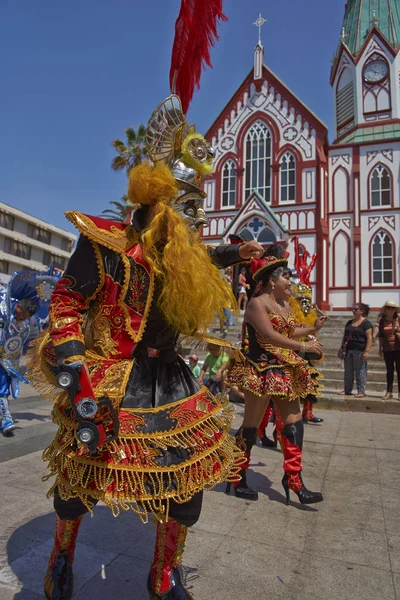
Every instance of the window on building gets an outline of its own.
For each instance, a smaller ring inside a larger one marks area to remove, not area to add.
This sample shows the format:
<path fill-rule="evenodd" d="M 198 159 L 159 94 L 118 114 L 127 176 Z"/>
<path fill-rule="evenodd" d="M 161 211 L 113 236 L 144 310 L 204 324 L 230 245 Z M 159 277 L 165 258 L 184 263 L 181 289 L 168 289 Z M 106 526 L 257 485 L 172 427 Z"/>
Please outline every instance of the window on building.
<path fill-rule="evenodd" d="M 370 189 L 371 197 L 370 203 L 372 207 L 392 206 L 391 177 L 387 168 L 380 164 L 374 170 L 371 175 Z"/>
<path fill-rule="evenodd" d="M 271 169 L 272 139 L 271 134 L 266 124 L 261 121 L 256 121 L 250 128 L 245 139 L 245 200 L 250 196 L 253 191 L 257 191 L 267 202 L 271 202 L 271 184 L 272 180 Z"/>
<path fill-rule="evenodd" d="M 38 226 L 34 224 L 29 223 L 28 226 L 28 236 L 38 241 L 46 244 L 50 244 L 51 242 L 51 233 L 50 231 Z"/>
<path fill-rule="evenodd" d="M 65 267 L 65 259 L 62 257 L 56 255 L 47 251 L 43 251 L 43 264 L 44 264 L 49 267 L 52 266 L 59 269 L 63 271 Z"/>
<path fill-rule="evenodd" d="M 67 252 L 71 252 L 72 251 L 73 241 L 67 238 L 61 238 L 61 249 Z"/>
<path fill-rule="evenodd" d="M 222 171 L 222 207 L 235 207 L 236 203 L 236 166 L 234 161 L 231 159 L 224 164 Z"/>
<path fill-rule="evenodd" d="M 385 231 L 381 230 L 376 235 L 372 244 L 372 280 L 373 284 L 394 284 L 394 275 L 393 246 L 392 239 Z"/>
<path fill-rule="evenodd" d="M 281 202 L 295 202 L 296 198 L 296 165 L 294 156 L 290 152 L 286 152 L 282 157 L 281 161 L 280 170 L 280 176 L 281 180 L 280 185 L 280 196 Z"/>
<path fill-rule="evenodd" d="M 0 226 L 9 230 L 14 230 L 14 224 L 15 220 L 14 216 L 6 213 L 2 211 L 0 211 Z"/>
<path fill-rule="evenodd" d="M 29 260 L 31 256 L 31 246 L 10 238 L 5 238 L 4 241 L 4 247 L 3 245 L 4 252 L 13 256 Z"/>
<path fill-rule="evenodd" d="M 341 75 L 337 86 L 336 101 L 336 115 L 337 127 L 339 128 L 345 124 L 353 121 L 355 112 L 354 89 L 353 76 L 349 68 L 344 68 Z"/>
<path fill-rule="evenodd" d="M 5 260 L 0 260 L 0 273 L 8 274 L 9 270 L 9 262 Z"/>

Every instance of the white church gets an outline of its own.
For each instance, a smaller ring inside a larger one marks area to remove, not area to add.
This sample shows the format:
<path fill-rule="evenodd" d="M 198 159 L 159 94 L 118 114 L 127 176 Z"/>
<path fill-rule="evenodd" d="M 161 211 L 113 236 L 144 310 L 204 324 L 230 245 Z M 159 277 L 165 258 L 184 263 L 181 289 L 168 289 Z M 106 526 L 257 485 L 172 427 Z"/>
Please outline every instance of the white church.
<path fill-rule="evenodd" d="M 322 309 L 345 310 L 360 300 L 377 309 L 389 298 L 400 303 L 400 270 L 399 266 L 400 220 L 400 0 L 386 0 L 378 3 L 373 0 L 348 0 L 339 43 L 330 74 L 335 120 L 334 141 L 329 145 L 327 127 L 263 62 L 263 48 L 260 40 L 255 49 L 253 68 L 206 134 L 216 151 L 215 173 L 205 181 L 206 209 L 210 223 L 202 232 L 206 244 L 229 243 L 234 235 L 246 240 L 255 239 L 266 245 L 276 241 L 286 242 L 293 261 L 292 239 L 295 235 L 310 254 L 317 253 L 318 259 L 311 280 L 317 302 Z"/>

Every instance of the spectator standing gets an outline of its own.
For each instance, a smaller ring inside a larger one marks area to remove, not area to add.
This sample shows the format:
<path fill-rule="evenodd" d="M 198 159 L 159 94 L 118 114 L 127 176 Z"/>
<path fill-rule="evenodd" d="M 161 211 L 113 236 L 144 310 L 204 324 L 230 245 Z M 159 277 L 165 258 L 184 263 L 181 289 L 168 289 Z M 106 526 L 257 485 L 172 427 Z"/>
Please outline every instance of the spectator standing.
<path fill-rule="evenodd" d="M 194 376 L 198 379 L 200 375 L 201 370 L 199 365 L 198 364 L 198 359 L 197 355 L 193 354 L 190 354 L 188 358 L 189 358 L 189 365 L 190 369 Z"/>
<path fill-rule="evenodd" d="M 355 396 L 360 398 L 365 396 L 365 390 L 367 379 L 367 370 L 369 354 L 372 344 L 372 338 L 373 324 L 367 319 L 369 312 L 369 306 L 363 303 L 357 303 L 352 310 L 354 314 L 354 318 L 346 323 L 342 344 L 345 348 L 344 367 L 344 391 L 340 392 L 343 395 L 351 395 L 355 376 L 357 388 L 357 392 Z"/>
<path fill-rule="evenodd" d="M 244 312 L 246 308 L 248 300 L 247 289 L 250 289 L 250 285 L 247 284 L 246 275 L 246 268 L 243 267 L 240 271 L 238 278 L 238 308 Z"/>
<path fill-rule="evenodd" d="M 388 400 L 393 399 L 393 391 L 394 371 L 396 367 L 398 386 L 398 400 L 400 400 L 400 326 L 397 303 L 391 301 L 387 301 L 382 309 L 383 316 L 380 320 L 379 327 L 379 355 L 384 357 L 386 368 L 387 391 L 383 399 Z"/>

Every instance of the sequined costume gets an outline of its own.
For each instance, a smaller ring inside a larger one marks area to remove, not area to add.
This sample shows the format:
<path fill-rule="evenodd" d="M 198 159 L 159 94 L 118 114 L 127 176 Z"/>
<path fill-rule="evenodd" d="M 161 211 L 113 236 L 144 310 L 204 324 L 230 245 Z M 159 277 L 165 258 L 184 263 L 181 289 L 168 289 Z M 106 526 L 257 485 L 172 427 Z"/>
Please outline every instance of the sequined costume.
<path fill-rule="evenodd" d="M 171 96 L 159 106 L 150 118 L 145 142 L 153 163 L 136 166 L 130 173 L 128 196 L 132 204 L 140 205 L 127 225 L 71 211 L 67 216 L 81 234 L 76 250 L 52 296 L 49 330 L 41 336 L 31 357 L 30 374 L 32 382 L 43 395 L 54 401 L 53 420 L 58 426 L 56 437 L 43 456 L 56 480 L 49 493 L 54 495 L 54 504 L 57 515 L 54 546 L 45 578 L 45 595 L 50 600 L 71 598 L 72 592 L 72 566 L 76 539 L 82 516 L 101 499 L 117 516 L 120 510 L 134 510 L 145 523 L 152 514 L 158 522 L 156 547 L 148 581 L 149 598 L 191 599 L 181 580 L 179 570 L 187 529 L 199 519 L 204 491 L 225 480 L 236 481 L 244 456 L 229 433 L 233 416 L 226 396 L 213 396 L 206 387 L 200 386 L 176 350 L 178 335 L 194 336 L 205 313 L 211 320 L 219 306 L 221 312 L 231 291 L 217 270 L 243 261 L 240 245 L 205 249 L 199 238 L 196 227 L 207 222 L 202 206 L 205 195 L 201 188 L 202 175 L 212 169 L 212 149 L 184 118 L 179 98 Z M 119 425 L 117 438 L 99 443 L 93 450 L 80 436 L 80 422 L 70 396 L 57 386 L 57 374 L 71 373 L 76 368 L 87 368 L 95 405 L 104 397 L 111 403 Z M 198 282 L 189 289 L 183 283 L 179 289 L 193 300 L 189 310 L 178 311 L 187 299 L 170 293 L 181 280 Z M 196 299 L 202 304 L 203 310 L 197 308 Z"/>
<path fill-rule="evenodd" d="M 21 371 L 20 364 L 21 359 L 27 348 L 28 342 L 32 340 L 34 335 L 33 330 L 38 331 L 48 315 L 48 308 L 51 292 L 54 288 L 57 278 L 47 273 L 39 273 L 32 271 L 20 271 L 13 274 L 6 288 L 0 289 L 0 430 L 4 435 L 8 435 L 14 431 L 15 425 L 9 408 L 9 397 L 18 399 L 20 391 L 20 383 L 30 383 Z M 31 328 L 31 322 L 35 318 L 35 328 Z"/>
<path fill-rule="evenodd" d="M 74 212 L 67 215 L 82 233 L 77 248 L 52 297 L 50 330 L 38 339 L 41 366 L 30 370 L 31 381 L 46 396 L 55 400 L 53 419 L 59 428 L 56 438 L 43 455 L 56 479 L 57 494 L 63 499 L 78 498 L 90 508 L 94 499 L 104 501 L 115 514 L 129 507 L 146 521 L 150 511 L 162 521 L 168 516 L 168 506 L 171 501 L 186 502 L 204 489 L 212 487 L 233 474 L 236 457 L 233 439 L 228 435 L 231 415 L 226 398 L 214 398 L 205 386 L 201 388 L 175 349 L 178 336 L 164 321 L 157 306 L 157 281 L 143 258 L 140 244 L 135 241 L 135 228 L 140 229 L 138 214 L 134 220 L 134 227 Z M 76 442 L 74 420 L 69 401 L 56 385 L 57 363 L 84 357 L 96 396 L 109 395 L 118 413 L 120 425 L 119 439 L 102 448 L 94 458 Z M 225 246 L 210 251 L 221 267 L 240 261 L 236 246 Z"/>
<path fill-rule="evenodd" d="M 251 392 L 259 397 L 268 396 L 273 398 L 282 396 L 290 400 L 317 393 L 316 373 L 314 369 L 293 350 L 278 348 L 263 341 L 253 327 L 249 323 L 244 323 L 244 331 L 242 349 L 229 373 L 229 384 L 238 386 L 242 390 Z M 274 329 L 283 336 L 291 338 L 297 324 L 293 314 L 289 313 L 287 318 L 280 314 L 270 314 L 269 318 Z"/>
<path fill-rule="evenodd" d="M 276 346 L 265 341 L 251 324 L 243 322 L 242 349 L 238 351 L 228 376 L 228 384 L 237 386 L 245 392 L 245 401 L 251 400 L 246 395 L 246 391 L 260 398 L 263 407 L 265 399 L 276 400 L 279 409 L 279 403 L 292 402 L 298 404 L 298 399 L 317 393 L 319 373 L 295 351 Z M 304 426 L 301 416 L 298 421 L 284 423 L 278 409 L 275 413 L 276 429 L 284 457 L 283 467 L 285 473 L 282 481 L 288 504 L 290 490 L 295 492 L 302 503 L 310 504 L 322 501 L 322 494 L 311 492 L 304 486 L 302 479 L 302 454 Z M 267 407 L 261 422 L 254 422 L 252 426 L 241 427 L 236 435 L 238 445 L 244 448 L 247 461 L 242 468 L 240 481 L 234 483 L 235 495 L 248 500 L 258 500 L 258 492 L 247 484 L 247 472 L 250 462 L 252 448 L 256 442 L 256 438 L 265 435 L 265 428 L 270 418 L 270 408 Z M 259 291 L 268 286 L 272 293 L 274 287 L 273 274 L 278 280 L 284 279 L 283 274 L 287 264 L 287 259 L 268 256 L 254 265 L 253 280 L 260 282 Z M 269 318 L 272 328 L 283 337 L 293 339 L 298 324 L 291 311 L 286 314 L 268 313 L 264 304 L 265 319 Z M 262 311 L 258 318 L 261 329 Z M 229 483 L 226 491 L 230 490 Z"/>

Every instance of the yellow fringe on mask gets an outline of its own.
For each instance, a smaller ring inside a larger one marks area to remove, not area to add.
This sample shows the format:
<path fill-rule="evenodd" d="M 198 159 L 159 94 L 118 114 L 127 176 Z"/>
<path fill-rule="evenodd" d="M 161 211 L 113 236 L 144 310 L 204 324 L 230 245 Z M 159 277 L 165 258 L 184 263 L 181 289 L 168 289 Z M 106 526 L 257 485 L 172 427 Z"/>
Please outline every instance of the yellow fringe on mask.
<path fill-rule="evenodd" d="M 182 161 L 188 166 L 192 168 L 202 175 L 212 174 L 213 170 L 213 159 L 209 154 L 204 162 L 200 162 L 193 157 L 188 149 L 188 144 L 193 140 L 200 139 L 203 143 L 206 148 L 208 143 L 203 136 L 197 133 L 192 133 L 187 135 L 182 144 L 181 153 L 182 157 Z"/>

